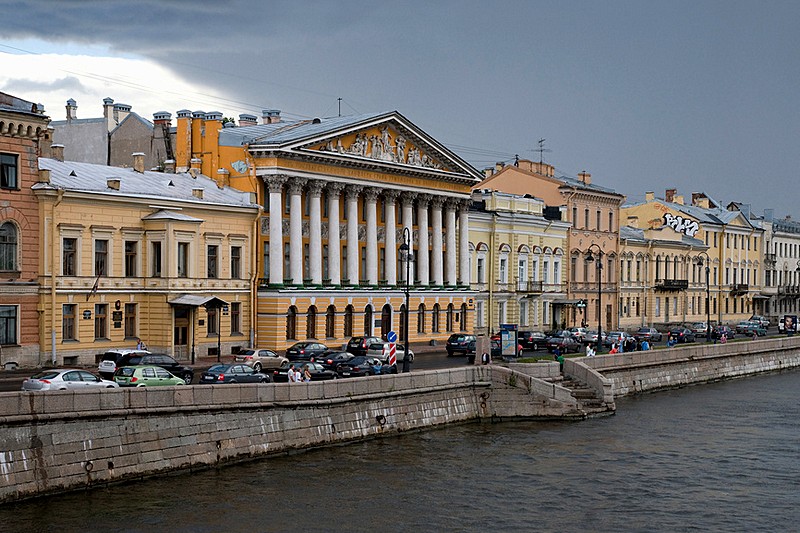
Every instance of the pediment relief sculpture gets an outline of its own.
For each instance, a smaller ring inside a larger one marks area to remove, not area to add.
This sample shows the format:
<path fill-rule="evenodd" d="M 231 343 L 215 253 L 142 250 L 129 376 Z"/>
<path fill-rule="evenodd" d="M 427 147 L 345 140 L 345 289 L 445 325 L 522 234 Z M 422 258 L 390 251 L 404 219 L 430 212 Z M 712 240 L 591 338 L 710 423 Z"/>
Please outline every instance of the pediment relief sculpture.
<path fill-rule="evenodd" d="M 380 161 L 405 164 L 413 166 L 436 169 L 444 169 L 441 163 L 430 156 L 424 150 L 413 144 L 401 134 L 390 130 L 389 126 L 383 126 L 383 128 L 364 131 L 330 140 L 325 144 L 316 147 L 319 151 L 360 156 Z"/>

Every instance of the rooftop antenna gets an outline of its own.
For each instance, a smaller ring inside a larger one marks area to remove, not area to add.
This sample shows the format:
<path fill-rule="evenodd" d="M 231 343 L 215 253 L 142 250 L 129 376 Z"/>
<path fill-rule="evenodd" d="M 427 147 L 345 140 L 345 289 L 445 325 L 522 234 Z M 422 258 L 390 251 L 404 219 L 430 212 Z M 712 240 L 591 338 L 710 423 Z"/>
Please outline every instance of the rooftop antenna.
<path fill-rule="evenodd" d="M 544 161 L 543 158 L 543 154 L 546 152 L 551 152 L 550 148 L 549 150 L 544 148 L 544 144 L 546 139 L 542 138 L 538 141 L 539 148 L 532 151 L 537 152 L 539 152 L 540 156 L 540 161 L 538 162 L 542 165 Z"/>
<path fill-rule="evenodd" d="M 338 105 L 338 116 L 341 117 L 341 103 L 342 99 L 340 96 L 338 99 L 337 97 Z"/>

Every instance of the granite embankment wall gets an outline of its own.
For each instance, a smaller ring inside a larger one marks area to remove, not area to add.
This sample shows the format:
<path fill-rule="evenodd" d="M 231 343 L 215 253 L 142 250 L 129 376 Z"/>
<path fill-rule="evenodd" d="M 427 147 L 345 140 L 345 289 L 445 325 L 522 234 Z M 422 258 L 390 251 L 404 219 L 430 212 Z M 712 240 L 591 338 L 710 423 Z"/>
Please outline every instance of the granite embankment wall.
<path fill-rule="evenodd" d="M 565 372 L 578 372 L 572 369 L 584 366 L 591 369 L 610 381 L 614 398 L 641 392 L 673 388 L 694 384 L 721 380 L 800 366 L 800 336 L 715 344 L 698 343 L 667 349 L 598 356 L 565 362 Z"/>
<path fill-rule="evenodd" d="M 441 425 L 488 418 L 531 417 L 582 417 L 574 399 L 564 389 L 509 369 L 491 365 L 448 370 L 299 384 L 223 385 L 171 387 L 160 389 L 112 389 L 96 391 L 37 393 L 0 393 L 0 502 L 4 502 L 155 475 L 166 471 L 199 469 L 299 449 L 391 435 Z"/>

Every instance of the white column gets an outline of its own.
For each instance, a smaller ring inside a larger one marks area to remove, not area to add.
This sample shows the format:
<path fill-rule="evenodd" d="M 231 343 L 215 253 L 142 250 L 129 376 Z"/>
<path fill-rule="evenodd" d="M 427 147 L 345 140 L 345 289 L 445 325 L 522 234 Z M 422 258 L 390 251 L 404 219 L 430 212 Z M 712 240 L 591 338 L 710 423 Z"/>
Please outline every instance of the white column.
<path fill-rule="evenodd" d="M 435 196 L 432 200 L 432 208 L 431 212 L 432 222 L 432 271 L 434 285 L 439 286 L 444 286 L 443 265 L 442 219 L 442 207 L 445 199 Z"/>
<path fill-rule="evenodd" d="M 456 224 L 455 203 L 449 200 L 446 205 L 446 236 L 447 240 L 446 249 L 446 284 L 450 286 L 455 286 L 457 282 L 456 275 Z"/>
<path fill-rule="evenodd" d="M 332 183 L 327 186 L 328 194 L 328 248 L 329 274 L 332 285 L 337 286 L 341 285 L 341 266 L 340 221 L 339 206 L 340 208 L 340 194 L 345 185 L 338 183 Z"/>
<path fill-rule="evenodd" d="M 362 187 L 348 187 L 346 190 L 346 200 L 347 206 L 346 210 L 347 218 L 347 276 L 349 280 L 349 284 L 355 286 L 359 285 L 359 253 L 358 224 L 358 195 Z"/>
<path fill-rule="evenodd" d="M 396 201 L 400 191 L 388 190 L 383 193 L 385 208 L 385 240 L 386 279 L 389 286 L 397 286 L 397 244 Z"/>
<path fill-rule="evenodd" d="M 403 193 L 401 198 L 402 206 L 402 222 L 404 233 L 407 228 L 410 241 L 409 245 L 410 247 L 409 253 L 413 253 L 413 202 L 416 196 L 416 193 Z M 401 278 L 404 284 L 406 283 L 406 269 L 404 265 L 401 269 Z M 415 278 L 413 263 L 410 268 L 411 276 L 410 276 L 412 283 Z"/>
<path fill-rule="evenodd" d="M 305 184 L 305 179 L 292 178 L 288 183 L 288 187 L 290 196 L 290 272 L 291 284 L 296 285 L 303 285 L 303 275 L 302 254 L 303 250 L 302 241 L 302 209 L 301 196 L 302 188 Z"/>
<path fill-rule="evenodd" d="M 269 235 L 270 239 L 269 244 L 269 284 L 275 286 L 283 284 L 283 244 L 282 221 L 283 214 L 282 195 L 282 188 L 287 179 L 282 176 L 272 176 L 266 179 L 269 190 L 269 208 L 270 212 L 269 221 Z"/>
<path fill-rule="evenodd" d="M 322 235 L 321 224 L 321 193 L 324 183 L 320 181 L 310 181 L 308 188 L 309 214 L 309 272 L 312 284 L 318 286 L 322 284 L 322 248 L 321 239 Z"/>
<path fill-rule="evenodd" d="M 378 286 L 378 270 L 377 227 L 377 209 L 376 205 L 378 196 L 378 190 L 373 188 L 367 188 L 364 193 L 366 201 L 366 274 L 365 276 L 370 286 Z"/>
<path fill-rule="evenodd" d="M 429 253 L 428 214 L 428 209 L 430 198 L 428 195 L 420 195 L 417 200 L 417 219 L 418 233 L 417 270 L 417 277 L 422 287 L 428 287 L 430 280 Z"/>
<path fill-rule="evenodd" d="M 470 285 L 469 238 L 469 219 L 468 215 L 469 201 L 467 200 L 461 203 L 459 213 L 459 257 L 460 279 L 460 284 L 467 287 Z M 562 265 L 562 269 L 566 268 L 566 265 Z M 560 283 L 560 280 L 555 280 L 556 283 Z"/>

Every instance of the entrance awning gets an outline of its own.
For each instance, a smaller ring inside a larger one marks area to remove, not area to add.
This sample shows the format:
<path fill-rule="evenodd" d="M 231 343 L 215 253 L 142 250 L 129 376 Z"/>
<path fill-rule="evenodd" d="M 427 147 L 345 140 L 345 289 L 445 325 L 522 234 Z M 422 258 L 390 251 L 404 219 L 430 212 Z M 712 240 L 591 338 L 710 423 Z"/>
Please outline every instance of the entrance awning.
<path fill-rule="evenodd" d="M 766 300 L 770 299 L 770 296 L 762 294 L 753 294 L 752 297 L 752 299 L 759 299 Z"/>
<path fill-rule="evenodd" d="M 171 305 L 178 306 L 180 305 L 185 306 L 196 307 L 203 306 L 213 308 L 227 306 L 229 303 L 215 296 L 194 295 L 182 294 L 176 298 L 167 302 Z"/>
<path fill-rule="evenodd" d="M 576 305 L 582 301 L 581 299 L 556 298 L 551 300 L 550 299 L 550 303 L 554 305 Z"/>

